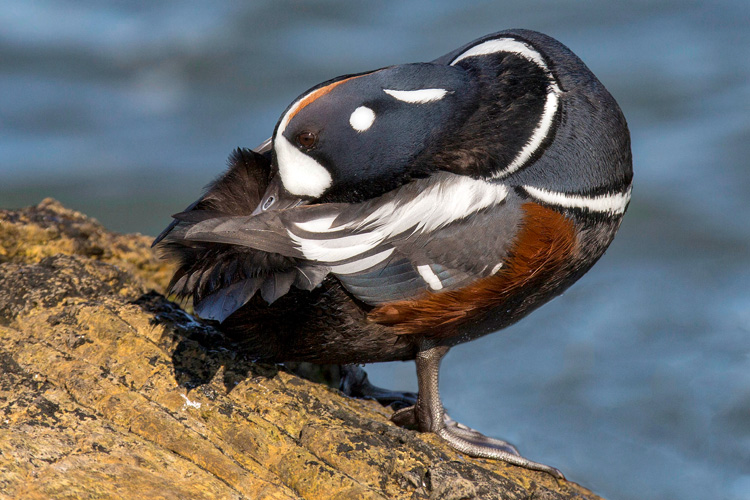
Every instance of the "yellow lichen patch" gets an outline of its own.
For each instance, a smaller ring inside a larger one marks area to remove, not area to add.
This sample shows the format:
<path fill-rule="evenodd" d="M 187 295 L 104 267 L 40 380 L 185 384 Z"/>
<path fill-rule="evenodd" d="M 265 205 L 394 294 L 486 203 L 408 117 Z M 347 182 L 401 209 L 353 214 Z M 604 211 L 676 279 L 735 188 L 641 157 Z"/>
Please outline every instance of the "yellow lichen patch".
<path fill-rule="evenodd" d="M 388 422 L 391 411 L 371 401 L 350 400 L 334 389 L 302 379 L 275 366 L 255 364 L 228 347 L 220 332 L 198 322 L 156 293 L 146 293 L 162 268 L 148 247 L 150 238 L 111 234 L 94 221 L 48 200 L 38 206 L 16 212 L 0 212 L 0 431 L 0 492 L 9 498 L 324 499 L 507 498 L 594 499 L 595 495 L 572 483 L 555 481 L 551 476 L 492 461 L 465 458 L 434 436 L 401 429 Z"/>
<path fill-rule="evenodd" d="M 51 198 L 47 198 L 37 206 L 15 211 L 0 210 L 0 262 L 37 263 L 45 258 L 57 255 L 78 255 L 113 264 L 130 273 L 145 287 L 164 291 L 173 269 L 171 264 L 158 258 L 150 248 L 152 238 L 140 235 L 122 235 L 108 231 L 95 220 L 75 211 L 66 208 Z"/>

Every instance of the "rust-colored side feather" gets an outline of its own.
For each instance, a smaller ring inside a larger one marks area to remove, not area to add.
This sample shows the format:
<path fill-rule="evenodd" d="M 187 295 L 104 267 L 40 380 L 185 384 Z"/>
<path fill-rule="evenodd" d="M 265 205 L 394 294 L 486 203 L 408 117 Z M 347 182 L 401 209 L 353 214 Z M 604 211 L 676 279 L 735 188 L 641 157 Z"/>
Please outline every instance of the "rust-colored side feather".
<path fill-rule="evenodd" d="M 424 334 L 436 338 L 453 335 L 455 326 L 479 314 L 501 306 L 525 287 L 533 287 L 552 277 L 565 263 L 574 250 L 577 243 L 573 222 L 558 212 L 535 203 L 523 204 L 524 216 L 517 240 L 503 268 L 499 272 L 460 289 L 441 292 L 429 292 L 419 299 L 395 302 L 381 306 L 370 312 L 369 319 L 380 324 L 392 326 L 396 334 Z"/>

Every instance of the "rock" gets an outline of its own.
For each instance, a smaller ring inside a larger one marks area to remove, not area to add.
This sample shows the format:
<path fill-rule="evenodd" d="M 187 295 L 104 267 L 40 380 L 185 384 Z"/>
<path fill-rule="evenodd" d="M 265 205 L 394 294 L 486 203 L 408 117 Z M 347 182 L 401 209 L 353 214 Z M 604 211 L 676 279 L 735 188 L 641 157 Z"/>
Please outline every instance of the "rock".
<path fill-rule="evenodd" d="M 111 234 L 97 222 L 48 199 L 36 206 L 16 211 L 0 211 L 0 497 L 14 498 L 305 499 L 546 499 L 599 498 L 578 485 L 496 461 L 469 458 L 452 450 L 434 436 L 401 429 L 388 422 L 391 411 L 374 402 L 350 399 L 334 389 L 297 377 L 279 366 L 253 363 L 208 325 L 200 323 L 152 289 L 163 290 L 170 273 L 169 265 L 156 259 L 149 248 L 151 237 Z"/>

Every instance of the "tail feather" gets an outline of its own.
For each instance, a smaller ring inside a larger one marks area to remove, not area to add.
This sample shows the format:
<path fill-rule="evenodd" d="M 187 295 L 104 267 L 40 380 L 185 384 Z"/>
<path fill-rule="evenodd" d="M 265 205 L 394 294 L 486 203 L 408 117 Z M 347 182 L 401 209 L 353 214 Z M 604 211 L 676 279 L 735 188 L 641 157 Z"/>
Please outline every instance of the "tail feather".
<path fill-rule="evenodd" d="M 216 292 L 204 298 L 194 306 L 194 310 L 200 317 L 217 321 L 222 322 L 234 312 L 248 302 L 258 290 L 261 280 L 257 278 L 250 278 L 230 285 L 220 289 Z"/>

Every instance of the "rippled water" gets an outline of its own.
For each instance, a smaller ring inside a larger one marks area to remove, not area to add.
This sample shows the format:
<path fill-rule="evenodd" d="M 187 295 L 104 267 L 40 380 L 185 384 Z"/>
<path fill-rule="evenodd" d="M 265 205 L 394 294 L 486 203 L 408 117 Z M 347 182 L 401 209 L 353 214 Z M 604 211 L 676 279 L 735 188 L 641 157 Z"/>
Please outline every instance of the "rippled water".
<path fill-rule="evenodd" d="M 578 53 L 618 99 L 630 123 L 636 172 L 634 197 L 619 236 L 601 262 L 569 292 L 512 328 L 454 349 L 444 362 L 441 385 L 447 409 L 459 421 L 516 443 L 527 457 L 557 466 L 571 478 L 612 499 L 691 498 L 750 499 L 750 73 L 750 4 L 745 0 L 702 2 L 540 2 L 315 2 L 270 1 L 241 5 L 227 2 L 169 1 L 120 2 L 7 0 L 0 13 L 0 207 L 18 207 L 51 196 L 96 217 L 112 229 L 155 234 L 223 168 L 224 159 L 235 146 L 253 147 L 267 138 L 285 105 L 307 88 L 330 77 L 396 63 L 429 60 L 479 36 L 508 27 L 526 27 L 550 33 Z M 375 381 L 389 387 L 416 388 L 411 362 L 368 366 Z"/>

